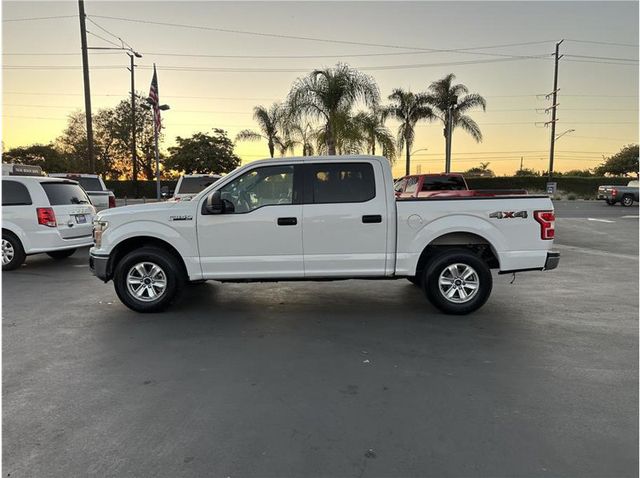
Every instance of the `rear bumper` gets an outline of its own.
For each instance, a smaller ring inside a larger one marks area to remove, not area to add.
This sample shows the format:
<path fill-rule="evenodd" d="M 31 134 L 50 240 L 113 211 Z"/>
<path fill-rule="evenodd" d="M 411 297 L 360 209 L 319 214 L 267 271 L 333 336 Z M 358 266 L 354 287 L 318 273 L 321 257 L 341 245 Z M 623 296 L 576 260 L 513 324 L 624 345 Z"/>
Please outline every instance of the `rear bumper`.
<path fill-rule="evenodd" d="M 108 268 L 109 256 L 101 256 L 90 254 L 89 259 L 89 266 L 92 273 L 94 275 L 106 283 L 110 278 Z"/>
<path fill-rule="evenodd" d="M 547 258 L 545 262 L 544 270 L 551 270 L 557 268 L 560 260 L 560 253 L 558 252 L 548 252 L 547 254 Z"/>

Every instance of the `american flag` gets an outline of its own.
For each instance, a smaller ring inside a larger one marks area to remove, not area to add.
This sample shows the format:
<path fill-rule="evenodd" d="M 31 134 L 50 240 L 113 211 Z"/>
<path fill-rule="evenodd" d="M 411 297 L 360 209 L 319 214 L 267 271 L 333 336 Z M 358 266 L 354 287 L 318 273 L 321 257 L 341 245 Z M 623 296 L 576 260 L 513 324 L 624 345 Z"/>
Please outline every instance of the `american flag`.
<path fill-rule="evenodd" d="M 153 106 L 154 120 L 155 126 L 159 132 L 162 126 L 161 121 L 159 103 L 159 96 L 157 75 L 155 63 L 154 64 L 154 70 L 149 93 L 149 100 Z"/>

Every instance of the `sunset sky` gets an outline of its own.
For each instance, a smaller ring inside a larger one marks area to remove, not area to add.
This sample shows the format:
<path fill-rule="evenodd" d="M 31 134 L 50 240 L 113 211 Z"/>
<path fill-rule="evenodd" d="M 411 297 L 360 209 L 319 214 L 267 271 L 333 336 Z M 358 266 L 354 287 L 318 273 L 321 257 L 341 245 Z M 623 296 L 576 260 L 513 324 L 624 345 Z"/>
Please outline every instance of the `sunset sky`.
<path fill-rule="evenodd" d="M 557 171 L 591 167 L 626 144 L 638 141 L 638 2 L 416 2 L 412 3 L 354 2 L 100 2 L 87 0 L 88 29 L 90 46 L 106 46 L 118 36 L 144 55 L 136 72 L 136 89 L 148 92 L 153 62 L 157 63 L 161 101 L 172 108 L 162 116 L 166 127 L 163 148 L 173 145 L 176 136 L 186 136 L 215 127 L 226 129 L 232 139 L 240 129 L 253 128 L 252 106 L 284 99 L 295 79 L 315 68 L 334 65 L 339 61 L 361 68 L 377 80 L 384 102 L 395 86 L 421 92 L 432 82 L 449 73 L 487 99 L 487 110 L 470 113 L 481 127 L 485 139 L 479 145 L 460 129 L 453 134 L 453 170 L 463 171 L 484 161 L 498 174 L 508 174 L 519 168 L 521 156 L 525 167 L 541 170 L 547 167 L 550 130 L 541 125 L 551 117 L 543 111 L 552 103 L 543 96 L 553 89 L 553 44 L 562 38 L 559 87 L 558 134 L 574 128 L 557 142 Z M 77 2 L 20 2 L 3 2 L 3 148 L 53 141 L 61 133 L 68 113 L 84 108 Z M 128 57 L 123 53 L 90 53 L 93 110 L 114 105 L 129 93 Z M 444 169 L 444 143 L 441 124 L 424 122 L 418 127 L 412 171 L 439 172 Z M 268 155 L 266 142 L 238 143 L 236 151 L 245 163 Z M 405 169 L 400 158 L 393 169 L 398 177 Z M 62 17 L 27 21 L 11 20 L 53 16 Z M 387 124 L 395 133 L 397 124 L 391 121 Z"/>

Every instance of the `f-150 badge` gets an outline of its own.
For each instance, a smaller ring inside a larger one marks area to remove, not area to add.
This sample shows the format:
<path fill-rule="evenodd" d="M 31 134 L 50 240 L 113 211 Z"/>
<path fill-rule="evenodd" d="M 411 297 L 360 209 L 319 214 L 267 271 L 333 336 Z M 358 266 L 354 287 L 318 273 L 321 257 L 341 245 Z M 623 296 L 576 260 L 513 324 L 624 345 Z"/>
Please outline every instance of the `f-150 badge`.
<path fill-rule="evenodd" d="M 181 215 L 179 216 L 170 216 L 170 220 L 173 221 L 189 221 L 193 219 L 191 215 Z"/>
<path fill-rule="evenodd" d="M 511 218 L 523 218 L 523 219 L 528 217 L 527 211 L 520 211 L 516 212 L 512 211 L 497 211 L 490 214 L 489 215 L 490 218 L 502 219 Z"/>

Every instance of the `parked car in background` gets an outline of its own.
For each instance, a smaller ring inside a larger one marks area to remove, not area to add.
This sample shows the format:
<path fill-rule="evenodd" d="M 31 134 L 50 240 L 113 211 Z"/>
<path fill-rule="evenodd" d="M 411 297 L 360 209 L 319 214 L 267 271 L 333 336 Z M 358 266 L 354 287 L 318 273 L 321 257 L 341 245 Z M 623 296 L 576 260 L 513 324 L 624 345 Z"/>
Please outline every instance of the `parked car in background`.
<path fill-rule="evenodd" d="M 469 189 L 466 181 L 462 174 L 456 173 L 442 174 L 426 174 L 406 176 L 396 181 L 394 185 L 394 190 L 397 198 L 457 197 L 495 196 L 499 195 L 520 195 L 529 193 L 523 189 L 493 189 L 473 190 Z"/>
<path fill-rule="evenodd" d="M 222 177 L 220 175 L 212 174 L 190 174 L 188 175 L 184 175 L 180 177 L 177 183 L 172 199 L 178 201 L 183 200 L 189 200 Z"/>
<path fill-rule="evenodd" d="M 92 222 L 96 211 L 82 187 L 74 181 L 43 176 L 2 176 L 2 270 L 14 270 L 23 263 L 27 255 L 45 253 L 55 259 L 61 259 L 70 256 L 78 248 L 93 245 Z"/>
<path fill-rule="evenodd" d="M 625 186 L 599 186 L 598 190 L 597 199 L 601 200 L 605 200 L 608 205 L 612 206 L 619 202 L 624 206 L 628 207 L 632 206 L 634 202 L 638 202 L 639 198 L 639 180 L 632 180 Z"/>
<path fill-rule="evenodd" d="M 77 181 L 80 185 L 87 193 L 92 203 L 97 211 L 114 207 L 116 207 L 115 194 L 106 188 L 101 176 L 93 174 L 67 173 L 51 173 L 50 177 L 64 178 Z"/>
<path fill-rule="evenodd" d="M 94 222 L 95 245 L 90 252 L 90 269 L 103 281 L 113 280 L 117 295 L 127 307 L 143 313 L 168 308 L 185 283 L 210 280 L 234 282 L 294 280 L 393 279 L 406 278 L 423 289 L 430 301 L 446 313 L 467 314 L 484 305 L 492 289 L 492 268 L 502 273 L 554 269 L 559 263 L 559 253 L 552 251 L 555 217 L 552 203 L 547 195 L 477 198 L 395 198 L 389 161 L 383 157 L 358 155 L 260 160 L 235 170 L 188 201 L 153 203 L 99 212 Z"/>

